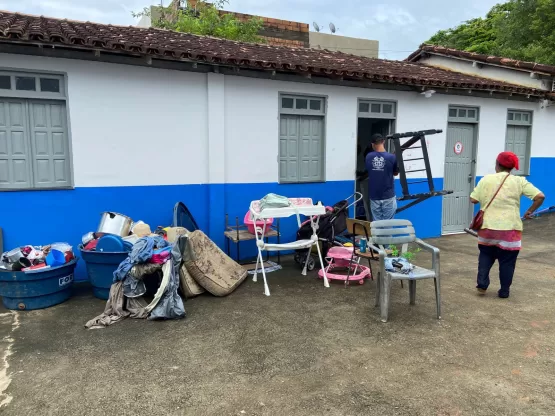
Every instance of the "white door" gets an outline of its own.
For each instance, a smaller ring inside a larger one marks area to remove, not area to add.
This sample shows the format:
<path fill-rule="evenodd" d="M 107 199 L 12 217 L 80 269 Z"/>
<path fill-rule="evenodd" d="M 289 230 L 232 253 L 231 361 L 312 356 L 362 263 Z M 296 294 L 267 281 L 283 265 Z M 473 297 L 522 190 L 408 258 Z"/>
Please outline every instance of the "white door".
<path fill-rule="evenodd" d="M 442 229 L 442 234 L 460 233 L 470 224 L 472 217 L 472 205 L 469 200 L 469 196 L 473 188 L 475 143 L 477 125 L 468 123 L 454 123 L 450 122 L 448 125 L 445 163 L 444 186 L 444 190 L 453 190 L 452 194 L 444 195 L 443 200 Z"/>
<path fill-rule="evenodd" d="M 528 140 L 530 136 L 530 126 L 512 125 L 507 126 L 506 143 L 506 150 L 515 153 L 519 157 L 520 163 L 520 170 L 515 170 L 513 173 L 517 175 L 524 175 L 527 171 L 527 158 Z"/>

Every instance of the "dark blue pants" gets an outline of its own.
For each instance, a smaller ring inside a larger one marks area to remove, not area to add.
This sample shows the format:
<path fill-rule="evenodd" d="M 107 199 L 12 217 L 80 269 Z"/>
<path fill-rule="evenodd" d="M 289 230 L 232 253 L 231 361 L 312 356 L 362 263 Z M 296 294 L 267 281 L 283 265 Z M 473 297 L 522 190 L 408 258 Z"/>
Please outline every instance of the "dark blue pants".
<path fill-rule="evenodd" d="M 505 250 L 495 246 L 491 246 L 479 245 L 480 254 L 479 257 L 477 284 L 477 288 L 487 289 L 490 283 L 490 279 L 489 275 L 492 267 L 496 260 L 499 262 L 499 275 L 501 287 L 499 291 L 499 297 L 508 297 L 514 274 L 517 258 L 520 251 Z"/>

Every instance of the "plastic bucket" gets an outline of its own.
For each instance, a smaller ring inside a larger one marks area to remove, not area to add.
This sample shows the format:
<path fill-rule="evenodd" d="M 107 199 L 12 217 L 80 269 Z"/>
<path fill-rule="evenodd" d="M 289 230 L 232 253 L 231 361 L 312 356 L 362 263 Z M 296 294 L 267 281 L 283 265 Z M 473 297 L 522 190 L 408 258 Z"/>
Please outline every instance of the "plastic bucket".
<path fill-rule="evenodd" d="M 80 246 L 81 256 L 85 262 L 88 276 L 90 282 L 93 287 L 93 292 L 94 296 L 100 299 L 107 300 L 109 296 L 110 288 L 113 282 L 113 273 L 118 268 L 119 264 L 127 258 L 129 253 L 127 252 L 100 252 L 83 250 L 83 246 Z"/>
<path fill-rule="evenodd" d="M 58 267 L 65 264 L 65 254 L 62 252 L 58 250 L 54 249 L 52 249 L 46 257 L 46 264 L 52 267 Z"/>

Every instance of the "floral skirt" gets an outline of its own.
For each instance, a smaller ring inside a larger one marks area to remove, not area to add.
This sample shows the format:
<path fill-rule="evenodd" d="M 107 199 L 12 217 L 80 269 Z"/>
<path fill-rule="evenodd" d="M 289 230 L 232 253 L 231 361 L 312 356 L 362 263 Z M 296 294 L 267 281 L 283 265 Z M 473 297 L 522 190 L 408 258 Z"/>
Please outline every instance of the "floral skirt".
<path fill-rule="evenodd" d="M 498 230 L 482 229 L 478 231 L 478 242 L 480 245 L 491 246 L 496 246 L 502 249 L 512 251 L 517 251 L 521 249 L 522 232 L 515 230 Z"/>

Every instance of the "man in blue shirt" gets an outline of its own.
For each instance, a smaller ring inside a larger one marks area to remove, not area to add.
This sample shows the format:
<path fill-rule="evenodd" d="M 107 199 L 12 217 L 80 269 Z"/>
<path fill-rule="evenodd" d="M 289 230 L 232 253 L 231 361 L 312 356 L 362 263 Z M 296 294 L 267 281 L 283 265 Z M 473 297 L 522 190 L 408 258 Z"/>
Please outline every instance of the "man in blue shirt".
<path fill-rule="evenodd" d="M 365 163 L 368 175 L 369 196 L 373 221 L 393 219 L 397 208 L 397 203 L 394 186 L 394 179 L 399 173 L 396 157 L 392 154 L 387 152 L 384 145 L 385 141 L 384 137 L 380 134 L 376 134 L 372 136 L 371 141 L 373 150 L 366 155 Z"/>

